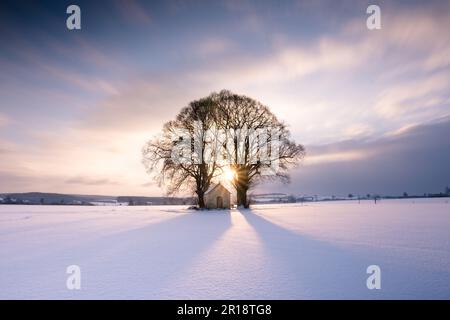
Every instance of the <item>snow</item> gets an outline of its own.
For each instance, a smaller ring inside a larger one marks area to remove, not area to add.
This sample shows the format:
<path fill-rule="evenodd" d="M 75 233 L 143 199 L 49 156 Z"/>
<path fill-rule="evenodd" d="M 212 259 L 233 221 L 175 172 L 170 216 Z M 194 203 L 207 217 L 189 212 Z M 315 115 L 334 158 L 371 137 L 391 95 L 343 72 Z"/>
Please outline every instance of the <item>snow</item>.
<path fill-rule="evenodd" d="M 120 207 L 43 206 L 0 205 L 0 299 L 94 299 L 98 298 L 115 299 L 331 299 L 351 298 L 372 299 L 450 299 L 450 200 L 446 198 L 435 199 L 382 200 L 375 205 L 372 201 L 343 201 L 300 204 L 282 204 L 256 205 L 249 210 L 195 212 L 181 206 Z M 66 286 L 68 265 L 78 265 L 81 269 L 81 290 L 68 290 Z M 366 284 L 368 265 L 378 265 L 381 269 L 381 290 L 368 290 Z"/>

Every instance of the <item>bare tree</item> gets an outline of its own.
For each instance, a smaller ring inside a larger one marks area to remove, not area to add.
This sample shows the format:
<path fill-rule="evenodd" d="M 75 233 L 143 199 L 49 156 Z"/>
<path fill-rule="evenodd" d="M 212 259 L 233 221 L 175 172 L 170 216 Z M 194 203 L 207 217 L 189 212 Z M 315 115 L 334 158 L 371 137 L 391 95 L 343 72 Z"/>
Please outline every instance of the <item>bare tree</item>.
<path fill-rule="evenodd" d="M 284 183 L 289 181 L 288 169 L 296 165 L 304 155 L 304 147 L 291 140 L 289 131 L 266 106 L 248 97 L 237 95 L 224 90 L 219 93 L 213 93 L 208 97 L 192 102 L 177 115 L 176 119 L 165 124 L 161 135 L 149 141 L 143 148 L 143 162 L 148 172 L 152 174 L 160 185 L 165 185 L 169 194 L 176 193 L 184 187 L 193 189 L 197 195 L 199 208 L 205 207 L 204 195 L 215 178 L 222 173 L 224 167 L 229 166 L 236 173 L 232 182 L 236 189 L 238 205 L 249 207 L 247 192 L 256 182 L 267 179 L 281 179 Z"/>
<path fill-rule="evenodd" d="M 207 97 L 190 103 L 187 107 L 183 108 L 174 121 L 170 121 L 163 126 L 162 134 L 147 142 L 143 149 L 143 163 L 147 170 L 155 179 L 160 186 L 165 186 L 168 194 L 175 194 L 181 190 L 190 189 L 194 191 L 198 198 L 198 207 L 205 208 L 204 196 L 214 177 L 220 173 L 219 167 L 215 158 L 216 152 L 212 149 L 217 145 L 211 136 L 211 132 L 215 133 L 216 114 L 214 110 L 215 104 L 211 98 Z"/>
<path fill-rule="evenodd" d="M 290 137 L 290 133 L 285 124 L 279 121 L 269 108 L 257 101 L 246 96 L 234 94 L 224 89 L 220 93 L 211 95 L 217 106 L 217 124 L 227 135 L 227 141 L 232 141 L 232 146 L 226 146 L 228 160 L 236 174 L 233 184 L 237 192 L 237 204 L 249 208 L 249 199 L 247 199 L 247 192 L 256 182 L 267 179 L 280 179 L 284 182 L 289 182 L 288 168 L 297 165 L 304 156 L 305 152 L 303 146 L 294 142 Z"/>

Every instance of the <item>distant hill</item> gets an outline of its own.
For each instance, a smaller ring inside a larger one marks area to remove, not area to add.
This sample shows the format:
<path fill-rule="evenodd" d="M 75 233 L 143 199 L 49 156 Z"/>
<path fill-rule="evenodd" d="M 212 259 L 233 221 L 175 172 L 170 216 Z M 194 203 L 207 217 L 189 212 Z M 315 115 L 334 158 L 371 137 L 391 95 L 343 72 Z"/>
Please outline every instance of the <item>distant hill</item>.
<path fill-rule="evenodd" d="M 129 196 L 122 196 L 88 195 L 61 194 L 56 193 L 27 192 L 29 193 L 6 193 L 0 194 L 0 203 L 13 204 L 35 204 L 58 205 L 83 205 L 120 203 L 132 205 L 159 205 L 192 204 L 194 200 L 189 197 L 180 198 L 174 197 L 151 197 Z"/>

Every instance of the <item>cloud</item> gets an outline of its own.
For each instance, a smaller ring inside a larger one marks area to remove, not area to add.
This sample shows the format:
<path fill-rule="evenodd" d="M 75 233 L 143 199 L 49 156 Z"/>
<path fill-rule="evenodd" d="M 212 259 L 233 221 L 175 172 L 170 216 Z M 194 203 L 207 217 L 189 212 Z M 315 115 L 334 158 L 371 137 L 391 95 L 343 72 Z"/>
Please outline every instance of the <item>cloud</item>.
<path fill-rule="evenodd" d="M 108 185 L 116 185 L 119 183 L 108 178 L 98 178 L 98 179 L 91 177 L 85 177 L 79 176 L 77 177 L 73 177 L 66 180 L 66 182 L 70 184 L 85 185 L 93 186 Z"/>
<path fill-rule="evenodd" d="M 357 123 L 349 126 L 343 130 L 342 135 L 344 137 L 349 139 L 352 138 L 358 138 L 367 137 L 371 136 L 374 132 L 374 129 L 370 125 L 362 123 Z"/>
<path fill-rule="evenodd" d="M 316 155 L 309 155 L 304 161 L 305 166 L 311 165 L 315 165 L 324 163 L 345 162 L 357 160 L 367 158 L 368 154 L 362 151 L 355 150 L 353 151 L 332 152 Z"/>
<path fill-rule="evenodd" d="M 132 23 L 136 24 L 147 25 L 151 23 L 152 19 L 150 14 L 146 8 L 139 0 L 130 0 L 124 1 L 120 0 L 114 2 L 116 6 L 118 11 L 127 23 Z"/>
<path fill-rule="evenodd" d="M 145 132 L 119 133 L 92 131 L 66 127 L 64 131 L 56 131 L 52 130 L 31 132 L 31 136 L 26 144 L 14 144 L 7 141 L 0 141 L 0 147 L 2 151 L 0 159 L 0 167 L 2 172 L 7 175 L 0 185 L 1 192 L 19 192 L 26 190 L 52 192 L 81 193 L 94 193 L 118 195 L 128 193 L 140 195 L 153 194 L 159 194 L 163 192 L 156 186 L 142 186 L 149 179 L 142 164 L 140 150 L 150 135 Z"/>
<path fill-rule="evenodd" d="M 79 118 L 79 127 L 91 130 L 120 132 L 125 130 L 155 132 L 161 129 L 164 122 L 169 120 L 174 117 L 179 110 L 193 100 L 201 96 L 209 94 L 209 91 L 204 91 L 194 85 L 186 87 L 186 77 L 181 76 L 177 77 L 166 76 L 158 78 L 158 80 L 144 79 L 140 79 L 130 80 L 128 85 L 122 87 L 119 94 L 105 98 Z"/>
<path fill-rule="evenodd" d="M 346 70 L 346 71 L 361 64 L 370 50 L 366 43 L 358 44 L 352 44 L 344 43 L 327 38 L 323 38 L 318 43 L 308 46 L 296 46 L 277 48 L 272 52 L 263 56 L 251 57 L 244 54 L 239 57 L 216 63 L 214 67 L 210 66 L 200 72 L 192 74 L 192 78 L 198 81 L 212 81 L 220 85 L 229 83 L 233 83 L 234 86 L 246 86 L 250 84 L 269 85 L 275 83 L 285 83 L 293 80 L 299 77 L 303 77 L 318 72 L 332 72 Z"/>
<path fill-rule="evenodd" d="M 114 95 L 118 94 L 118 90 L 115 85 L 109 80 L 103 79 L 100 77 L 92 76 L 88 76 L 79 72 L 71 71 L 65 68 L 57 67 L 53 65 L 42 65 L 43 70 L 47 75 L 55 77 L 58 81 L 62 81 L 66 82 L 70 86 L 74 86 L 84 91 L 109 95 Z"/>
<path fill-rule="evenodd" d="M 299 41 L 286 40 L 274 47 L 272 52 L 259 57 L 252 56 L 247 58 L 243 55 L 234 62 L 214 71 L 216 78 L 224 77 L 226 82 L 233 78 L 241 82 L 257 82 L 264 83 L 278 81 L 287 82 L 298 77 L 303 77 L 316 72 L 325 72 L 330 73 L 341 71 L 346 73 L 363 70 L 381 64 L 390 68 L 383 68 L 381 73 L 392 72 L 391 67 L 404 66 L 405 60 L 414 62 L 404 73 L 418 69 L 425 72 L 448 66 L 449 58 L 445 53 L 450 51 L 450 40 L 445 30 L 450 29 L 450 5 L 444 10 L 439 11 L 410 8 L 390 11 L 383 15 L 383 29 L 376 31 L 370 31 L 366 28 L 364 19 L 358 18 L 344 24 L 340 30 L 331 34 L 325 33 L 312 42 L 291 45 Z M 212 75 L 206 73 L 206 78 Z"/>
<path fill-rule="evenodd" d="M 380 95 L 375 107 L 377 112 L 384 117 L 389 118 L 417 112 L 427 111 L 431 112 L 434 117 L 442 116 L 442 111 L 446 110 L 450 112 L 450 106 L 447 101 L 450 96 L 449 92 L 450 86 L 450 74 L 447 72 L 442 72 L 428 77 L 391 86 L 383 91 Z"/>
<path fill-rule="evenodd" d="M 7 126 L 10 122 L 11 121 L 10 118 L 5 115 L 0 113 L 0 128 Z"/>
<path fill-rule="evenodd" d="M 450 136 L 450 117 L 439 121 L 423 125 L 412 126 L 395 135 L 390 135 L 374 140 L 350 140 L 319 146 L 306 146 L 307 154 L 304 165 L 292 173 L 292 183 L 286 186 L 281 185 L 259 186 L 260 190 L 280 190 L 297 194 L 346 195 L 350 193 L 364 195 L 368 193 L 386 195 L 400 195 L 405 191 L 411 194 L 417 194 L 442 192 L 446 186 L 450 185 L 450 140 L 445 137 Z M 352 155 L 352 154 L 365 156 L 347 158 L 343 161 L 335 161 L 335 155 Z M 314 161 L 314 159 L 325 159 L 327 161 Z M 308 157 L 313 159 L 309 164 Z"/>
<path fill-rule="evenodd" d="M 210 56 L 212 55 L 216 57 L 219 55 L 224 53 L 233 48 L 233 44 L 230 40 L 222 38 L 216 37 L 211 37 L 206 39 L 205 39 L 198 45 L 198 49 L 197 50 L 200 55 L 205 56 Z"/>

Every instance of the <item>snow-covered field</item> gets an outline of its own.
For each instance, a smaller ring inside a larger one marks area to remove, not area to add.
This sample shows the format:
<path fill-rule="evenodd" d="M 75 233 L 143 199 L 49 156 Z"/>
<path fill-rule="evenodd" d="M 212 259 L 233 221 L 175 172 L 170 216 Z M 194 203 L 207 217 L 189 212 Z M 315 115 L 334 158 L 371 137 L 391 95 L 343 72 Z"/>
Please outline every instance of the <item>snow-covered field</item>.
<path fill-rule="evenodd" d="M 450 199 L 443 198 L 431 200 L 384 200 L 379 203 L 354 201 L 282 205 L 258 205 L 249 210 L 193 212 L 179 206 L 143 207 L 0 206 L 0 298 L 90 299 L 94 298 L 181 299 L 237 299 L 382 298 L 450 298 Z M 66 289 L 66 267 L 77 264 L 81 269 L 81 290 Z M 368 290 L 366 284 L 368 265 L 378 265 L 381 269 L 381 290 Z"/>

